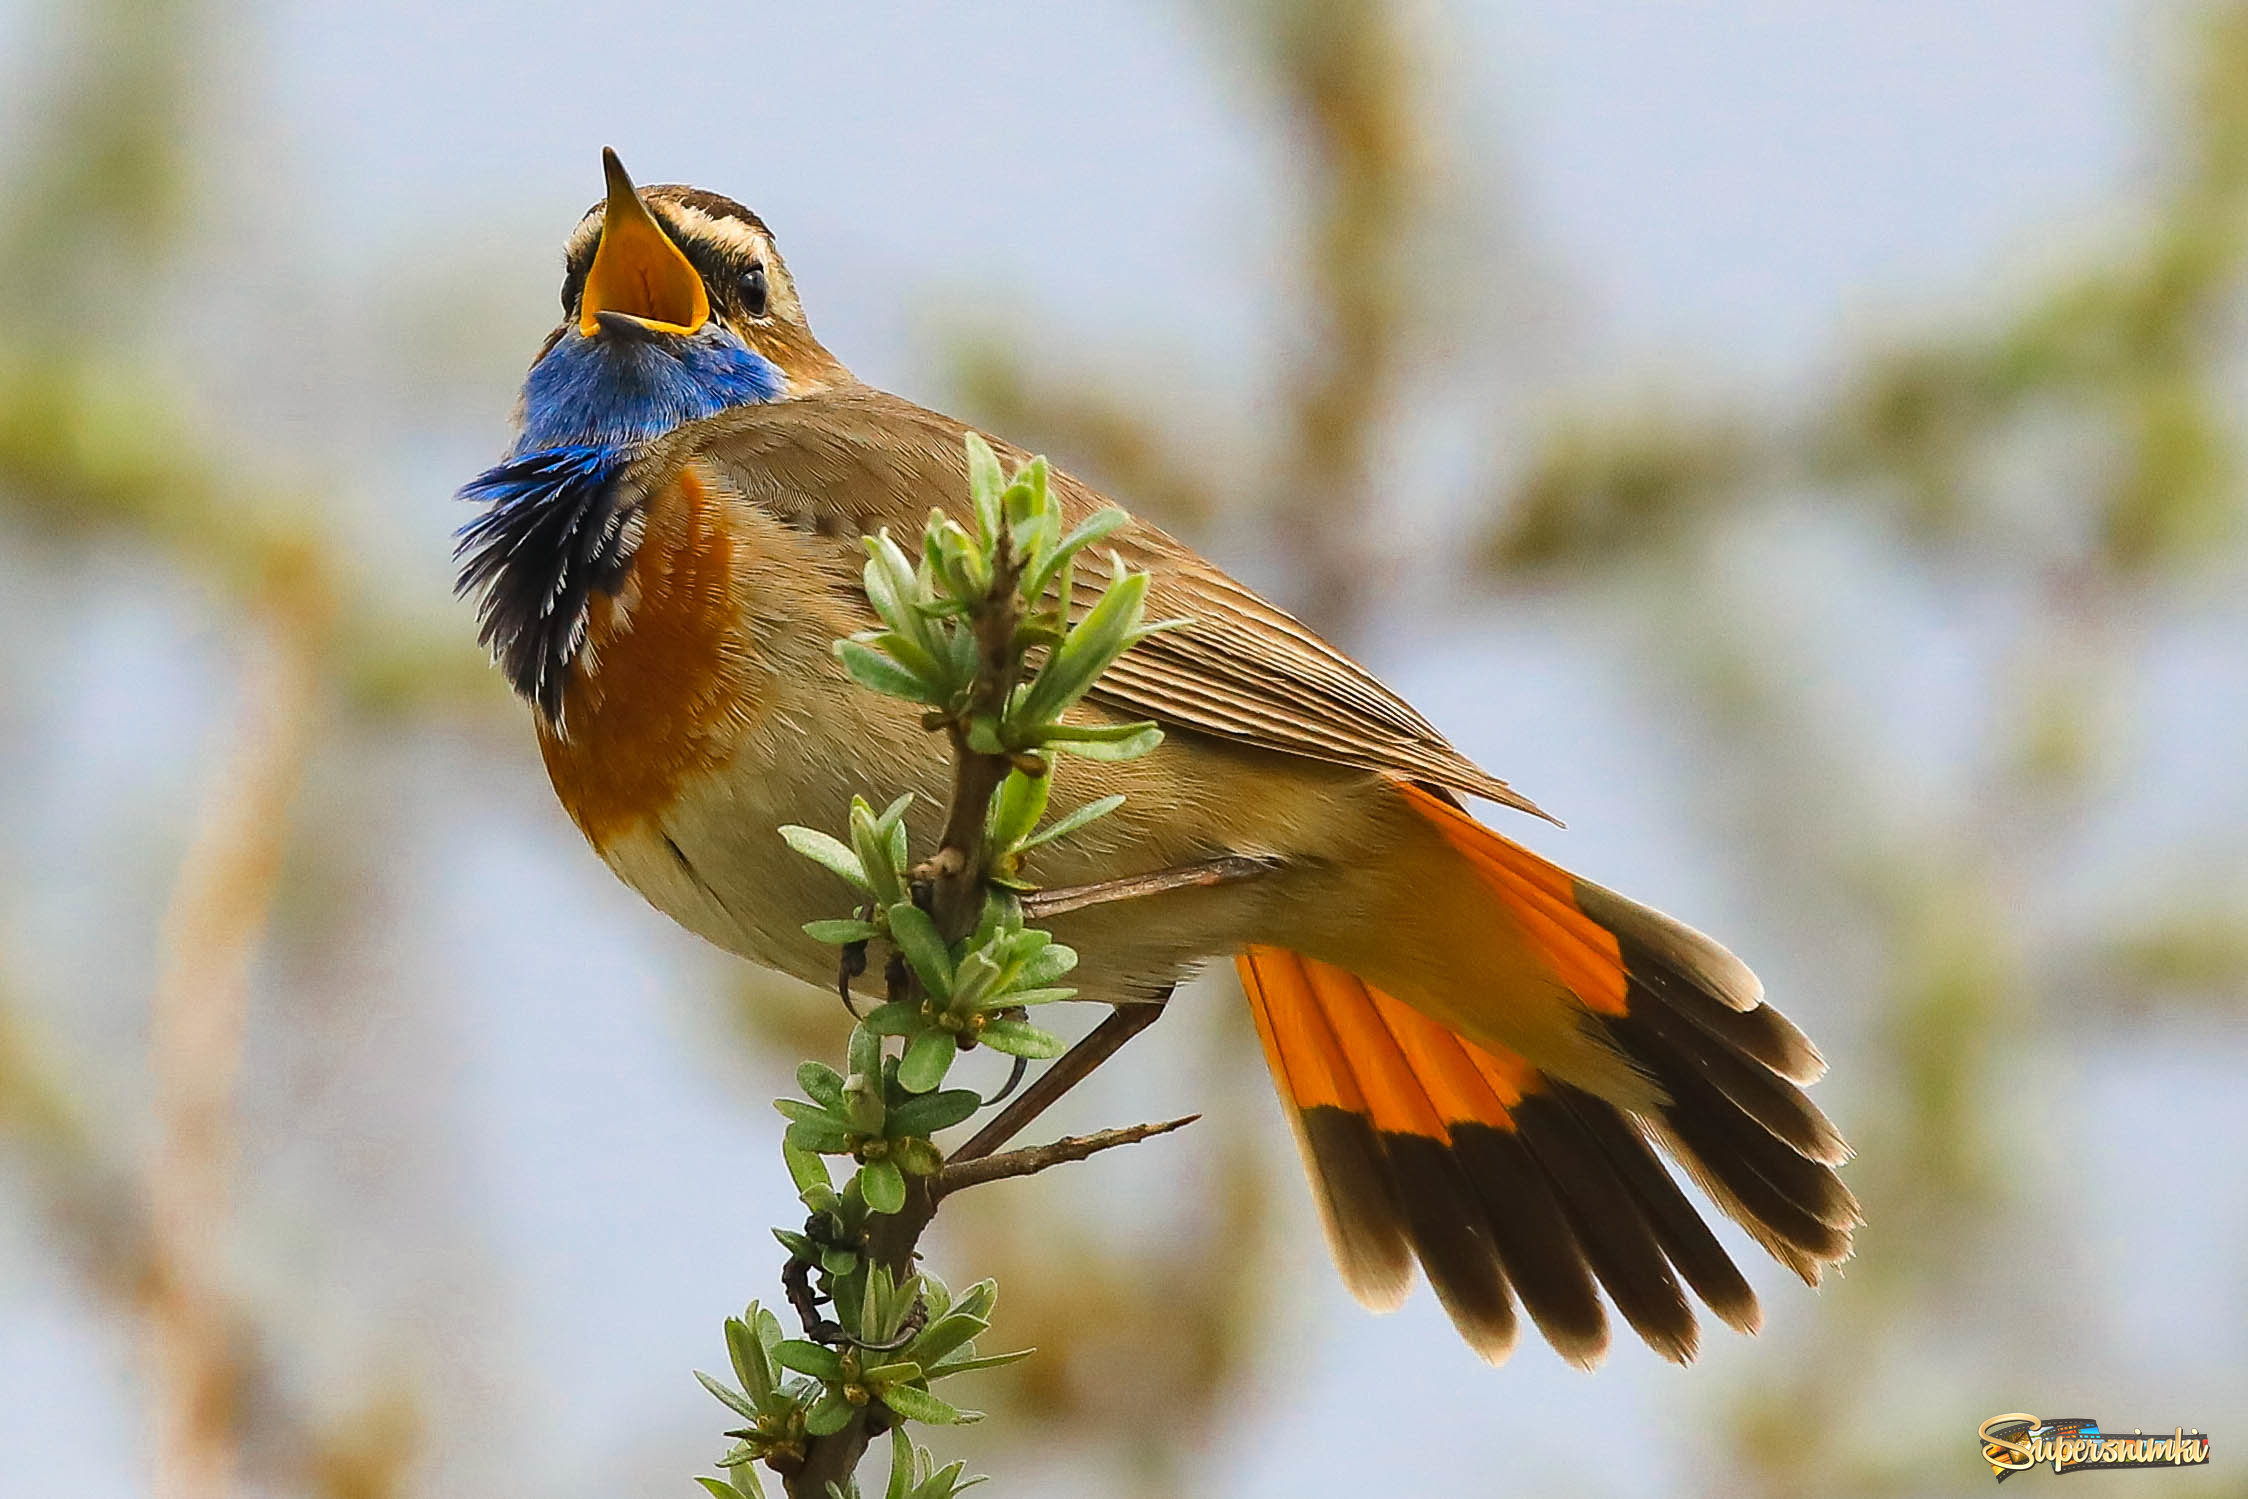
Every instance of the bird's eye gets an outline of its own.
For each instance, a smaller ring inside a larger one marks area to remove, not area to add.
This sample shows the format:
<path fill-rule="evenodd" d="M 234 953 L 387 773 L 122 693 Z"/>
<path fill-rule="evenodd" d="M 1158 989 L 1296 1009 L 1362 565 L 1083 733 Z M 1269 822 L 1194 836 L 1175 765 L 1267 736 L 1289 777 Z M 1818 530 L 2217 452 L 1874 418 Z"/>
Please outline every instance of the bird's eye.
<path fill-rule="evenodd" d="M 740 287 L 742 304 L 750 317 L 764 317 L 768 311 L 769 291 L 766 269 L 761 262 L 752 265 L 741 278 Z"/>

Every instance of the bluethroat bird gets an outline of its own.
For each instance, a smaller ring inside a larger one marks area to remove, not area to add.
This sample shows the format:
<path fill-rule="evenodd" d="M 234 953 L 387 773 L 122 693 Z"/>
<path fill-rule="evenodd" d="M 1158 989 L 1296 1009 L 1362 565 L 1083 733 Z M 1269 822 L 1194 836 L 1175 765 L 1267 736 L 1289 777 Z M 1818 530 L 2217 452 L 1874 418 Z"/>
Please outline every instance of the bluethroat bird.
<path fill-rule="evenodd" d="M 1727 1325 L 1753 1332 L 1761 1318 L 1752 1290 L 1659 1158 L 1665 1154 L 1771 1254 L 1809 1283 L 1848 1253 L 1859 1208 L 1834 1171 L 1848 1147 L 1804 1092 L 1824 1062 L 1741 962 L 1702 933 L 1547 862 L 1464 811 L 1467 797 L 1536 810 L 1454 748 L 1412 707 L 1289 615 L 1156 528 L 1134 522 L 1109 541 L 1151 580 L 1149 616 L 1190 620 L 1122 656 L 1084 708 L 1097 721 L 1157 720 L 1169 736 L 1159 753 L 1123 763 L 1062 759 L 1052 810 L 1122 792 L 1122 810 L 1041 851 L 1040 882 L 1073 886 L 1236 855 L 1261 861 L 1264 877 L 1085 909 L 1051 923 L 1082 955 L 1082 997 L 1123 1004 L 1159 998 L 1206 959 L 1234 960 L 1344 1280 L 1368 1307 L 1398 1305 L 1419 1263 L 1463 1337 L 1493 1363 L 1513 1346 L 1518 1303 L 1565 1359 L 1590 1367 L 1608 1347 L 1607 1301 L 1658 1354 L 1686 1362 L 1699 1341 L 1689 1290 Z M 462 588 L 480 593 L 483 640 L 531 710 L 543 760 L 566 811 L 614 872 L 662 912 L 726 950 L 813 983 L 833 982 L 837 956 L 800 927 L 838 912 L 834 878 L 787 849 L 778 825 L 837 825 L 854 790 L 918 792 L 917 846 L 933 847 L 950 780 L 944 739 L 849 679 L 830 647 L 875 622 L 860 587 L 861 538 L 883 528 L 913 536 L 932 506 L 966 512 L 965 425 L 861 383 L 817 340 L 769 229 L 739 203 L 689 186 L 635 187 L 609 152 L 606 196 L 568 237 L 561 321 L 528 370 L 513 448 L 462 492 L 485 507 L 462 532 Z M 1071 522 L 1108 502 L 1081 482 L 1054 474 Z"/>

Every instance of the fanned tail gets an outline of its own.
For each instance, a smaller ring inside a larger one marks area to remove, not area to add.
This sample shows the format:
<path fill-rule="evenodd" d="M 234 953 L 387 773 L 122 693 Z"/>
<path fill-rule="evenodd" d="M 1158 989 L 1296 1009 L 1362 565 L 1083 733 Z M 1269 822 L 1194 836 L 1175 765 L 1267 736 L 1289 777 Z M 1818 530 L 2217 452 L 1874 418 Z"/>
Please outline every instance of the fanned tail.
<path fill-rule="evenodd" d="M 1583 1008 L 1583 1022 L 1654 1087 L 1626 1109 L 1496 1046 L 1467 1039 L 1344 969 L 1279 947 L 1250 947 L 1236 960 L 1275 1082 L 1287 1103 L 1335 1259 L 1352 1294 L 1378 1310 L 1399 1304 L 1417 1261 L 1463 1337 L 1489 1362 L 1502 1361 L 1517 1340 L 1517 1303 L 1564 1359 L 1590 1368 L 1609 1346 L 1605 1299 L 1655 1352 L 1680 1364 L 1693 1358 L 1700 1336 L 1689 1290 L 1725 1324 L 1753 1333 L 1762 1319 L 1754 1293 L 1657 1154 L 1667 1153 L 1768 1251 L 1809 1283 L 1848 1254 L 1859 1206 L 1833 1170 L 1849 1153 L 1839 1134 L 1800 1090 L 1824 1069 L 1815 1047 L 1763 1000 L 1754 975 L 1715 943 L 1677 922 L 1567 874 L 1418 787 L 1400 788 L 1463 856 L 1549 972 Z M 1476 1004 L 1552 1003 L 1551 989 L 1525 996 L 1498 982 Z"/>

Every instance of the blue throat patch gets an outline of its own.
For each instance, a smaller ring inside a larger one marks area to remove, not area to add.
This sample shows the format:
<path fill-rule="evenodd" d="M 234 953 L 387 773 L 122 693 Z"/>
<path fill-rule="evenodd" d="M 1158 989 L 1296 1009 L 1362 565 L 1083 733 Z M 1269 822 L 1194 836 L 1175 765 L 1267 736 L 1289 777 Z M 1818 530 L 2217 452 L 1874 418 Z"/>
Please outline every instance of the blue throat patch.
<path fill-rule="evenodd" d="M 551 722 L 560 723 L 567 668 L 582 646 L 592 594 L 617 588 L 633 556 L 632 507 L 621 504 L 615 480 L 659 437 L 679 426 L 739 406 L 782 397 L 786 382 L 778 368 L 713 321 L 691 336 L 668 335 L 607 318 L 602 334 L 588 338 L 572 325 L 530 372 L 524 388 L 524 429 L 504 460 L 463 487 L 458 497 L 489 507 L 457 533 L 458 592 L 480 591 L 480 637 L 516 689 Z"/>

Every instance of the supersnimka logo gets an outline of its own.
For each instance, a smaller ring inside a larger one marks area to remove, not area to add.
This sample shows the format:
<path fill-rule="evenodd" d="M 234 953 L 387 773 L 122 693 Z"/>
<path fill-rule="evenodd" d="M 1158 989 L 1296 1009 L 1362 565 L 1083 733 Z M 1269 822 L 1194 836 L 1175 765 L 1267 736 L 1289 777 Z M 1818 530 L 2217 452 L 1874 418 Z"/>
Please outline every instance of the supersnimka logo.
<path fill-rule="evenodd" d="M 2057 1475 L 2099 1469 L 2168 1468 L 2205 1464 L 2209 1461 L 2210 1439 L 2203 1432 L 2176 1427 L 2166 1433 L 2148 1433 L 2135 1429 L 2127 1435 L 2103 1431 L 2098 1421 L 2090 1418 L 2042 1418 L 2026 1413 L 2006 1413 L 1984 1420 L 1977 1432 L 1981 1455 L 1999 1481 L 2047 1463 Z"/>

